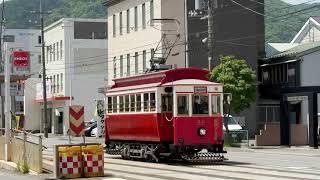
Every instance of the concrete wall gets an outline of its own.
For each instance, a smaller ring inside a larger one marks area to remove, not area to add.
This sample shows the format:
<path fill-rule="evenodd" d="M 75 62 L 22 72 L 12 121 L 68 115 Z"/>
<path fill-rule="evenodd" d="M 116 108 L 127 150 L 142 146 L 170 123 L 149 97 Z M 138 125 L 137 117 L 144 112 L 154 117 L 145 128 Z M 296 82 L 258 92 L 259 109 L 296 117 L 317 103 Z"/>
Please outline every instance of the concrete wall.
<path fill-rule="evenodd" d="M 24 158 L 24 153 L 26 157 L 27 163 L 30 167 L 31 169 L 32 170 L 38 173 L 42 173 L 42 144 L 40 148 L 40 146 L 36 144 L 28 142 L 25 143 L 25 148 L 24 145 L 24 141 L 20 139 L 16 138 L 12 138 L 11 150 L 11 160 L 17 164 L 19 163 L 22 165 Z M 24 152 L 24 151 L 24 147 L 26 151 Z"/>
<path fill-rule="evenodd" d="M 281 144 L 280 137 L 280 123 L 267 123 L 264 130 L 260 130 L 260 134 L 259 135 L 255 135 L 256 145 L 257 146 L 278 146 Z M 290 124 L 290 145 L 295 146 L 303 145 L 307 145 L 308 143 L 308 129 L 306 125 L 302 124 Z"/>
<path fill-rule="evenodd" d="M 41 116 L 40 104 L 35 102 L 36 96 L 36 85 L 38 82 L 42 82 L 40 78 L 29 78 L 29 79 L 25 81 L 25 88 L 24 105 L 24 109 L 25 119 L 24 126 L 25 130 L 29 131 L 30 130 L 40 130 Z"/>
<path fill-rule="evenodd" d="M 0 160 L 4 160 L 5 158 L 5 137 L 4 136 L 0 136 Z"/>

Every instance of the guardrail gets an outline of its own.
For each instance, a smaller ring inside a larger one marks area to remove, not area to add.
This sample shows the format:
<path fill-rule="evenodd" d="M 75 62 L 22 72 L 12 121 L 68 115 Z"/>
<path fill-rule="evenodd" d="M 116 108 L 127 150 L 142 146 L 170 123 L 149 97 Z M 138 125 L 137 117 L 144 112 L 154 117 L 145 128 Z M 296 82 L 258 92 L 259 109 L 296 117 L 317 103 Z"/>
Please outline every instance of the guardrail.
<path fill-rule="evenodd" d="M 245 147 L 249 148 L 250 147 L 249 144 L 249 137 L 248 130 L 239 130 L 235 131 L 229 131 L 229 140 L 228 140 L 230 145 L 236 147 Z M 226 132 L 224 132 L 224 135 L 226 135 Z"/>
<path fill-rule="evenodd" d="M 42 141 L 42 136 L 40 135 L 36 135 L 29 133 L 25 131 L 15 130 L 11 130 L 10 133 L 11 133 L 10 140 L 9 156 L 9 160 L 16 163 L 18 165 L 18 169 L 21 165 L 23 168 L 30 169 L 36 172 L 41 173 L 42 171 L 42 148 L 43 150 Z M 5 131 L 2 127 L 0 130 L 1 134 L 0 135 L 0 159 L 4 159 L 3 155 L 5 154 L 5 137 L 3 132 Z"/>

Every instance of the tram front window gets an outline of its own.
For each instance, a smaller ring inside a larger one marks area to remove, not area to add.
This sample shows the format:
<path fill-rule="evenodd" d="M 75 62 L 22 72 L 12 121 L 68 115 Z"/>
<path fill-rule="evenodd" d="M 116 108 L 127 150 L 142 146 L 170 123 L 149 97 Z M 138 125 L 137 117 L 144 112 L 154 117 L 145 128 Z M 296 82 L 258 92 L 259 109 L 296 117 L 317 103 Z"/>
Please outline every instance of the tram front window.
<path fill-rule="evenodd" d="M 186 95 L 178 95 L 177 99 L 178 115 L 187 115 L 189 114 L 189 110 L 188 106 L 189 106 L 188 96 Z"/>
<path fill-rule="evenodd" d="M 207 115 L 209 114 L 208 105 L 208 96 L 200 95 L 194 95 L 193 98 L 193 114 L 196 115 Z"/>

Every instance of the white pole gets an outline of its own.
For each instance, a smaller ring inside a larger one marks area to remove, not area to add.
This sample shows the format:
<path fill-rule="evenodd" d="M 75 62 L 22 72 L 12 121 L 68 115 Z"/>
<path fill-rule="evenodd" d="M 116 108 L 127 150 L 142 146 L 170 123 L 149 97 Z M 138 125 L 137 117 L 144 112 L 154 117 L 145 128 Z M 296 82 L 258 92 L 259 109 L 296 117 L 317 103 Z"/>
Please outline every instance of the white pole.
<path fill-rule="evenodd" d="M 10 133 L 11 125 L 11 106 L 10 87 L 10 65 L 8 48 L 8 44 L 6 43 L 4 43 L 5 65 L 5 71 L 4 69 L 5 77 L 5 121 L 6 119 L 5 126 L 5 160 L 7 161 L 11 160 L 10 153 L 10 141 L 11 131 Z"/>
<path fill-rule="evenodd" d="M 72 106 L 72 86 L 73 70 L 73 65 L 71 60 L 72 54 L 72 49 L 71 51 L 72 45 L 71 46 L 72 40 L 72 34 L 71 36 L 72 30 L 71 32 L 72 25 L 69 24 L 68 27 L 69 31 L 68 29 L 69 42 L 68 47 L 69 45 L 68 49 L 69 47 L 69 74 L 70 72 L 69 76 L 70 76 L 69 80 L 70 80 L 69 84 L 70 88 L 69 87 L 70 93 L 69 91 L 70 97 L 70 106 Z M 68 22 L 70 22 L 69 20 Z"/>

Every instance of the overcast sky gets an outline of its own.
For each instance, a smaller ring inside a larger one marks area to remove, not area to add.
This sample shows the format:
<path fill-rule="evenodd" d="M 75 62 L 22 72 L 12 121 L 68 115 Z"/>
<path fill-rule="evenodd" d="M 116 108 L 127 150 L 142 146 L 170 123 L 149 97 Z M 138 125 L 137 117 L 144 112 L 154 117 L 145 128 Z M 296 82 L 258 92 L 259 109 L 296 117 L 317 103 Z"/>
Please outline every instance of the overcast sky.
<path fill-rule="evenodd" d="M 305 3 L 303 2 L 311 1 L 309 0 L 281 0 L 287 2 L 287 3 L 296 4 Z M 319 2 L 320 4 L 320 0 L 316 0 L 313 2 Z"/>

